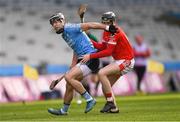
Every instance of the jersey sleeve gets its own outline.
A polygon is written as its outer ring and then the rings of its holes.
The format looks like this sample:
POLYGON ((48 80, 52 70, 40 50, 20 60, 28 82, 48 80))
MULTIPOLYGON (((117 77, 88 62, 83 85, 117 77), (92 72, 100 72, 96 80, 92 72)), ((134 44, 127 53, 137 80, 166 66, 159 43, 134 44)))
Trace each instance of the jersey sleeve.
POLYGON ((91 43, 92 42, 94 47, 99 50, 101 50, 105 49, 106 46, 105 43, 100 43, 95 41, 91 39, 91 43))
POLYGON ((111 56, 117 44, 118 39, 118 35, 116 35, 116 34, 112 36, 110 35, 106 32, 104 32, 103 37, 104 40, 103 43, 104 44, 106 45, 105 49, 102 50, 96 53, 90 54, 90 57, 91 59, 96 58, 100 58, 104 57, 111 56))
POLYGON ((116 46, 112 44, 108 44, 107 48, 103 50, 96 53, 94 53, 90 54, 90 58, 92 59, 96 58, 100 58, 104 57, 111 56, 113 51, 115 47, 116 46))
POLYGON ((69 24, 65 24, 64 29, 64 31, 69 32, 82 32, 81 25, 82 24, 73 24, 67 23, 69 24))
POLYGON ((101 51, 100 51, 96 53, 90 54, 90 57, 91 59, 96 58, 100 58, 104 57, 111 56, 117 44, 118 36, 116 35, 112 36, 110 36, 108 40, 108 41, 103 42, 108 44, 105 45, 107 45, 106 48, 101 51))

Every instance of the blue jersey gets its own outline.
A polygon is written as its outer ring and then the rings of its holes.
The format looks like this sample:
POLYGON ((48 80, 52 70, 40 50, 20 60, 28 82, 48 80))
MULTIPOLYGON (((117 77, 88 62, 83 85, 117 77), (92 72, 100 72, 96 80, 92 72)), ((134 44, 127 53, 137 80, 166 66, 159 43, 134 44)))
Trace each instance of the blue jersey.
POLYGON ((97 51, 94 47, 90 40, 86 34, 86 33, 82 31, 81 26, 80 24, 73 24, 67 23, 69 24, 65 24, 64 29, 64 33, 63 31, 62 37, 66 42, 73 50, 79 59, 80 58, 84 56, 82 55, 93 53, 97 51))

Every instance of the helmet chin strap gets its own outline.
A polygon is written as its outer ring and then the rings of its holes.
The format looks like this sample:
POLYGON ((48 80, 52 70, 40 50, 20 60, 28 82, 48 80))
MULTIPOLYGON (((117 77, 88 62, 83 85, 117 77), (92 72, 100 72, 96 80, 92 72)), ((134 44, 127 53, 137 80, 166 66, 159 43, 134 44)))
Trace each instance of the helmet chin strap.
POLYGON ((64 28, 62 28, 57 31, 56 32, 57 34, 61 34, 64 30, 64 28))

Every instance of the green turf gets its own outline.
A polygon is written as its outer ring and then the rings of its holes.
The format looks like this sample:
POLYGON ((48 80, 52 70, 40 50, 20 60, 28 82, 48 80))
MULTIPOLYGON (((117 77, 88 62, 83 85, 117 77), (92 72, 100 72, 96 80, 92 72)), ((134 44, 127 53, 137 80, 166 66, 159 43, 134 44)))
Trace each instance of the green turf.
POLYGON ((120 113, 118 114, 103 114, 98 111, 103 107, 104 103, 104 98, 97 98, 97 103, 93 110, 85 115, 84 111, 85 107, 85 103, 83 100, 83 104, 79 105, 78 106, 74 100, 69 111, 69 115, 65 116, 55 116, 51 115, 47 112, 47 108, 52 107, 57 108, 63 103, 62 100, 37 101, 37 102, 16 103, 0 104, 0 121, 74 121, 110 121, 180 121, 180 93, 175 93, 177 94, 163 94, 157 95, 135 96, 119 96, 115 97, 117 98, 118 105, 120 109, 120 113))

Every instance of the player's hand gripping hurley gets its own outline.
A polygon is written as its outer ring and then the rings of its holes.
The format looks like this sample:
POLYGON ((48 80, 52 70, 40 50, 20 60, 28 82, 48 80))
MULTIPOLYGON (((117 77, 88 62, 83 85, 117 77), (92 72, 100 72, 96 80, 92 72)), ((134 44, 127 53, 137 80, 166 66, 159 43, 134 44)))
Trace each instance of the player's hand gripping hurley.
POLYGON ((51 90, 53 90, 56 85, 63 79, 65 74, 63 75, 59 78, 55 80, 52 81, 49 88, 51 90))

